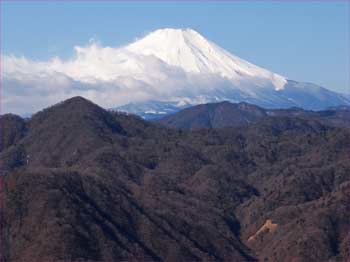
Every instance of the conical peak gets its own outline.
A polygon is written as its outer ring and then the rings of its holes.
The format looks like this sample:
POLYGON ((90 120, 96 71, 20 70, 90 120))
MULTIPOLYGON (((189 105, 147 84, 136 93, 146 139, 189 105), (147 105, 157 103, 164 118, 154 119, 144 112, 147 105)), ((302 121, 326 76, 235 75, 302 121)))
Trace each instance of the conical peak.
MULTIPOLYGON (((182 29, 164 28, 166 29, 159 29, 147 35, 143 38, 129 45, 127 48, 131 52, 144 55, 151 55, 160 59, 170 65, 179 67, 188 72, 192 72, 199 73, 203 71, 208 63, 210 64, 208 51, 214 53, 214 46, 196 31, 188 28, 182 29)), ((206 72, 209 70, 204 70, 206 72)))
POLYGON ((175 35, 180 36, 178 35, 186 36, 193 35, 200 36, 200 34, 196 31, 190 28, 160 28, 148 34, 147 36, 159 35, 163 35, 170 36, 175 35))
POLYGON ((168 28, 162 28, 164 29, 159 29, 152 32, 148 34, 143 38, 129 45, 129 49, 133 49, 133 51, 137 51, 151 48, 166 49, 166 50, 183 48, 188 45, 197 45, 201 41, 207 41, 204 37, 194 30, 189 28, 182 29, 168 28))

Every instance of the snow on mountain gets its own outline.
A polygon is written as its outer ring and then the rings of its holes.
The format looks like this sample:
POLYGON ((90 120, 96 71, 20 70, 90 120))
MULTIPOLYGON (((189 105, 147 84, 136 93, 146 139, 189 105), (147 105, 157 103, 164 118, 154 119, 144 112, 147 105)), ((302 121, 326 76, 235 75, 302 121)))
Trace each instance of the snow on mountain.
POLYGON ((62 60, 58 57, 48 61, 34 61, 21 57, 7 56, 3 57, 3 90, 5 98, 3 102, 5 111, 19 113, 16 109, 20 108, 25 112, 32 112, 53 103, 75 95, 83 96, 107 108, 118 108, 147 117, 166 114, 191 105, 227 100, 233 102, 245 101, 269 108, 298 106, 310 109, 318 109, 345 104, 349 104, 349 98, 313 84, 303 83, 288 80, 284 77, 252 64, 232 54, 206 39, 197 32, 191 29, 172 29, 168 28, 157 30, 128 45, 116 48, 110 47, 103 47, 95 41, 84 47, 75 46, 75 56, 67 60, 62 60))
POLYGON ((160 59, 170 65, 180 67, 185 71, 191 73, 218 74, 236 82, 242 79, 248 78, 268 79, 277 90, 282 89, 287 82, 285 78, 276 74, 254 65, 235 56, 226 51, 215 44, 209 41, 197 32, 191 29, 160 29, 151 33, 142 39, 126 47, 126 49, 134 53, 150 56, 150 54, 160 59))
POLYGON ((179 111, 180 110, 190 106, 190 104, 176 102, 164 101, 156 101, 150 100, 152 101, 148 101, 141 103, 129 103, 125 105, 118 107, 118 111, 134 114, 141 116, 142 118, 149 119, 157 119, 167 115, 173 114, 179 111))

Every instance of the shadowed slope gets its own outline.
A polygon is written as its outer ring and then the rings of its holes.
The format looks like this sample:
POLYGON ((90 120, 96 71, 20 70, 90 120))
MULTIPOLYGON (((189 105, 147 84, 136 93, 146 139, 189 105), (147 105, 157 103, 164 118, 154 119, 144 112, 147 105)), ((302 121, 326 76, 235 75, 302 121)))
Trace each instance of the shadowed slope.
POLYGON ((228 102, 220 102, 222 103, 206 104, 200 105, 185 109, 175 114, 160 119, 158 122, 163 125, 174 128, 190 129, 207 128, 217 128, 237 126, 248 124, 252 122, 255 122, 259 119, 267 115, 263 109, 253 105, 246 103, 233 104, 228 102))
MULTIPOLYGON (((7 261, 24 261, 53 260, 76 261, 80 259, 122 261, 128 260, 167 261, 250 261, 258 259, 269 261, 333 261, 348 258, 348 224, 349 210, 350 134, 349 129, 332 126, 307 115, 296 117, 292 115, 264 116, 255 122, 234 128, 208 129, 189 131, 165 128, 132 116, 108 112, 83 98, 74 98, 36 114, 26 125, 27 131, 16 139, 0 154, 5 180, 4 239, 7 261), (270 219, 273 230, 260 230, 270 219)), ((256 106, 245 105, 240 110, 252 112, 256 117, 256 106)), ((14 125, 13 130, 21 130, 20 125, 14 125)))

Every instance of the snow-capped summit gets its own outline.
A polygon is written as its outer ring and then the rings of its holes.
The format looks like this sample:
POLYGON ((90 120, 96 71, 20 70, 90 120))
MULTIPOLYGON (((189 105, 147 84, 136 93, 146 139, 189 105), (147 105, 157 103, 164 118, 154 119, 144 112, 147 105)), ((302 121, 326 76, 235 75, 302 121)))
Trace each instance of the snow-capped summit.
POLYGON ((177 29, 168 28, 164 29, 159 29, 149 34, 143 38, 127 46, 126 49, 134 53, 145 55, 152 55, 160 59, 170 65, 180 67, 185 71, 191 73, 219 74, 224 77, 237 81, 247 78, 255 78, 259 80, 264 79, 271 82, 276 90, 282 89, 287 82, 285 78, 279 75, 252 64, 228 52, 205 38, 193 29, 177 29))

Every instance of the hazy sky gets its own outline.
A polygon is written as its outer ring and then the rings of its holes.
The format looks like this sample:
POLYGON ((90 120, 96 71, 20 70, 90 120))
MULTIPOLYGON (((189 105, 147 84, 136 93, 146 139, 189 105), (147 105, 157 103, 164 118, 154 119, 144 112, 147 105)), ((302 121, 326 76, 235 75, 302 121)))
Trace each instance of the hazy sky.
POLYGON ((349 92, 349 1, 298 1, 290 2, 263 1, 244 3, 236 1, 216 3, 210 2, 174 2, 162 3, 158 1, 147 3, 141 1, 128 3, 115 1, 99 2, 68 1, 64 3, 43 1, 26 3, 22 2, 2 2, 1 40, 3 54, 21 56, 36 60, 46 60, 55 56, 67 58, 73 55, 73 47, 77 45, 86 45, 92 37, 103 45, 116 47, 132 41, 155 29, 167 27, 182 28, 193 28, 209 39, 238 56, 244 59, 294 80, 312 82, 340 92, 349 92))

